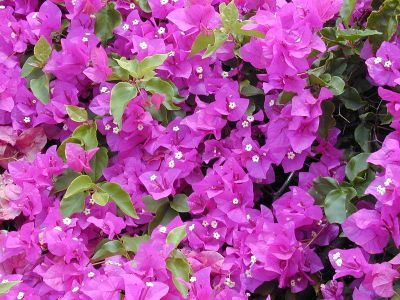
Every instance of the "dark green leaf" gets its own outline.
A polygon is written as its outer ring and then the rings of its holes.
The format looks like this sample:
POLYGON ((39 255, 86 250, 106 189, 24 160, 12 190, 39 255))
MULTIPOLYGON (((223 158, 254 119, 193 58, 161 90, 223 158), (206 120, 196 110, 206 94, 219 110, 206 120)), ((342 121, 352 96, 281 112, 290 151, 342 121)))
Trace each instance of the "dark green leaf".
POLYGON ((166 240, 167 243, 172 244, 176 247, 174 248, 178 247, 179 243, 186 237, 186 225, 182 225, 171 230, 168 234, 166 240))
POLYGON ((356 29, 351 29, 353 28, 349 29, 339 30, 337 33, 339 39, 342 39, 351 41, 355 41, 361 38, 366 37, 379 35, 383 34, 380 32, 375 30, 367 29, 362 30, 356 29))
POLYGON ((119 25, 122 21, 122 18, 120 12, 114 8, 114 3, 108 3, 105 7, 96 13, 95 33, 98 38, 103 42, 105 42, 113 37, 113 29, 119 25))
POLYGON ((56 178, 52 192, 53 193, 57 193, 66 190, 73 180, 81 174, 71 170, 72 169, 67 169, 64 173, 56 178))
POLYGON ((330 101, 323 101, 321 105, 323 113, 320 117, 320 121, 318 130, 318 134, 323 138, 327 138, 328 134, 330 128, 334 127, 336 125, 336 121, 334 117, 333 118, 333 114, 335 110, 335 105, 330 101))
POLYGON ((35 45, 34 48, 34 55, 38 61, 42 62, 43 63, 47 62, 52 50, 51 46, 46 39, 42 36, 35 45))
POLYGON ((60 156, 64 161, 66 160, 66 156, 65 149, 67 143, 75 143, 81 145, 81 140, 77 138, 74 138, 70 137, 66 139, 65 139, 58 148, 57 151, 58 156, 60 156))
POLYGON ((151 8, 148 3, 148 0, 138 0, 139 6, 145 13, 151 13, 151 8))
POLYGON ((49 101, 49 80, 48 76, 44 73, 42 75, 37 78, 34 78, 30 80, 30 88, 35 97, 40 100, 43 104, 47 104, 49 101))
POLYGON ((118 82, 113 88, 111 92, 110 105, 110 110, 112 117, 113 115, 114 120, 121 129, 122 126, 122 117, 126 107, 131 100, 136 97, 137 93, 137 88, 131 84, 126 82, 118 82))
POLYGON ((351 158, 349 162, 347 163, 346 168, 346 175, 349 180, 352 181, 362 172, 368 169, 369 167, 367 160, 370 154, 368 153, 361 153, 351 158))
POLYGON ((135 209, 132 203, 132 201, 128 193, 124 190, 123 190, 119 184, 111 182, 106 182, 102 183, 99 183, 98 186, 99 187, 104 191, 109 194, 110 197, 116 204, 121 210, 123 212, 127 215, 135 219, 138 219, 138 217, 135 209))
POLYGON ((263 94, 263 90, 260 89, 251 85, 249 80, 245 80, 241 82, 240 83, 240 93, 245 96, 248 97, 257 95, 261 95, 263 94))
POLYGON ((334 178, 328 177, 317 177, 319 178, 315 179, 312 187, 309 191, 309 195, 310 193, 314 198, 315 199, 317 204, 322 205, 325 198, 328 193, 333 190, 339 188, 339 186, 337 182, 334 178))
POLYGON ((66 110, 70 119, 76 122, 83 122, 88 120, 88 116, 87 111, 83 108, 71 105, 65 105, 66 110))
POLYGON ((297 95, 296 93, 288 91, 284 91, 280 93, 277 100, 277 103, 281 105, 285 104, 291 101, 294 96, 297 95))
POLYGON ((93 183, 90 177, 86 175, 80 175, 73 180, 67 189, 66 194, 65 192, 64 198, 67 198, 90 189, 93 187, 93 183))
POLYGON ((361 108, 367 104, 367 102, 362 100, 358 92, 355 88, 351 87, 347 87, 344 91, 340 96, 339 98, 344 104, 347 109, 353 110, 355 111, 361 108))
POLYGON ((93 256, 91 260, 93 262, 95 262, 103 260, 106 258, 111 257, 117 255, 121 255, 125 256, 126 252, 121 242, 117 240, 114 240, 106 242, 99 247, 93 256))
POLYGON ((156 212, 156 216, 154 218, 149 224, 149 233, 151 233, 156 226, 160 225, 166 225, 174 218, 179 214, 175 211, 175 210, 171 208, 169 203, 167 202, 166 202, 161 205, 158 208, 156 212))
POLYGON ((183 194, 179 194, 175 195, 171 203, 170 204, 171 208, 172 208, 178 212, 189 212, 189 206, 187 202, 187 196, 183 194))
POLYGON ((95 156, 91 159, 90 164, 92 171, 92 172, 88 174, 92 179, 94 181, 98 180, 102 175, 102 173, 103 169, 107 166, 108 162, 108 152, 107 148, 103 147, 102 147, 96 152, 95 156))
POLYGON ((152 196, 149 195, 144 197, 143 196, 142 200, 145 206, 146 210, 146 211, 154 213, 156 213, 157 210, 162 204, 170 202, 168 200, 168 198, 163 198, 158 200, 154 200, 152 196))
POLYGON ((80 192, 77 194, 75 194, 66 198, 65 196, 61 201, 60 208, 62 214, 64 218, 69 217, 73 214, 77 212, 82 212, 84 208, 85 202, 85 200, 88 195, 88 193, 80 192))
POLYGON ((330 191, 327 195, 324 202, 324 208, 325 214, 327 218, 330 223, 337 223, 341 224, 350 214, 354 212, 355 208, 353 204, 349 201, 357 195, 356 189, 349 187, 342 187, 337 189, 330 191))
POLYGON ((126 251, 136 253, 138 250, 141 243, 150 239, 149 235, 145 234, 141 236, 130 237, 132 236, 122 236, 121 239, 122 242, 126 251))
POLYGON ((342 6, 340 13, 340 15, 342 18, 345 25, 347 26, 349 25, 349 21, 356 4, 357 0, 344 0, 342 6))
POLYGON ((370 152, 371 150, 370 140, 371 130, 367 124, 363 123, 360 123, 355 130, 354 135, 356 142, 360 145, 361 149, 365 152, 370 152))
POLYGON ((344 80, 340 77, 336 76, 332 76, 330 81, 328 82, 328 86, 334 95, 338 95, 342 94, 344 90, 345 84, 344 80))

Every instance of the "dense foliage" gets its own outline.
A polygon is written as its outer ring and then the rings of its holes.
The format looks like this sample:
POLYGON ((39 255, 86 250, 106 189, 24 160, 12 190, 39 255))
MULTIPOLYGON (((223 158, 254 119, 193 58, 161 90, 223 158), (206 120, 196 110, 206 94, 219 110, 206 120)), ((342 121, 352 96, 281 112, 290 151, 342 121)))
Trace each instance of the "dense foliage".
POLYGON ((400 224, 400 42, 398 34, 399 0, 168 0, 0 0, 0 251, 0 299, 125 299, 129 300, 222 299, 400 299, 400 224))

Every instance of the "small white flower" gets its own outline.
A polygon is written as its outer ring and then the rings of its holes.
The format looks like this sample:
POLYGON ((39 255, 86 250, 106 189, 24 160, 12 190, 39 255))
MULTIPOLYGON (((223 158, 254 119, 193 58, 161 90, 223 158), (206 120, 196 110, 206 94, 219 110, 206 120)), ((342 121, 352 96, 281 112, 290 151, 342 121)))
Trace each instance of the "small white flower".
POLYGON ((251 123, 252 122, 254 121, 254 116, 247 116, 247 121, 251 123))
POLYGON ((2 284, 7 283, 10 281, 6 279, 3 279, 1 282, 2 284))
POLYGON ((150 176, 150 180, 152 181, 155 181, 157 178, 158 177, 154 174, 150 176))
POLYGON ((252 277, 251 270, 247 270, 246 269, 245 274, 247 278, 251 278, 252 277))
POLYGON ((33 19, 36 19, 38 16, 38 12, 35 12, 32 16, 33 19))
POLYGON ((385 186, 387 187, 388 186, 393 182, 391 178, 387 178, 384 183, 385 186))
POLYGON ((191 276, 193 277, 190 277, 189 281, 192 283, 197 281, 197 278, 195 276, 191 276))
POLYGON ((55 226, 53 229, 57 231, 62 231, 62 228, 59 226, 55 226))
POLYGON ((107 124, 105 126, 105 130, 108 131, 111 129, 111 125, 107 124))
POLYGON ((270 100, 269 102, 269 106, 272 107, 275 103, 275 101, 274 100, 270 100))
POLYGON ((89 203, 93 205, 94 203, 95 205, 95 202, 93 198, 90 198, 89 203))
POLYGON ((74 7, 77 3, 77 0, 72 0, 71 2, 74 7))
POLYGON ((253 254, 250 258, 251 264, 255 264, 257 260, 256 256, 254 255, 253 254))
POLYGON ((144 42, 140 42, 139 47, 143 50, 147 49, 148 47, 147 43, 143 41, 144 42))
POLYGON ((291 160, 293 160, 295 157, 296 156, 294 152, 292 151, 291 151, 287 153, 287 158, 291 160))
POLYGON ((87 215, 89 215, 91 211, 89 208, 85 208, 84 210, 84 214, 87 215))
POLYGON ((31 122, 31 118, 27 116, 28 117, 24 117, 23 122, 26 123, 30 123, 31 122))
POLYGON ((377 192, 381 195, 384 195, 386 192, 386 188, 381 185, 378 185, 376 188, 377 192))
POLYGON ((145 283, 147 287, 152 287, 155 285, 151 282, 147 282, 145 283))
POLYGON ((208 221, 205 221, 205 219, 202 223, 203 226, 205 227, 209 226, 209 225, 208 221))
POLYGON ((242 123, 242 127, 247 128, 249 126, 249 122, 247 121, 243 121, 242 123))
POLYGON ((19 300, 23 299, 25 294, 25 293, 21 291, 21 292, 18 293, 17 298, 19 300))
POLYGON ((180 151, 177 151, 174 155, 175 158, 179 160, 182 159, 183 155, 184 154, 180 151))
POLYGON ((239 199, 235 197, 232 201, 232 203, 236 205, 239 204, 239 199))
POLYGON ((129 26, 126 22, 122 27, 124 31, 127 31, 129 28, 129 26))
POLYGON ((185 34, 185 32, 183 31, 181 31, 181 35, 184 36, 185 34))
POLYGON ((229 109, 235 109, 237 105, 236 104, 235 102, 229 102, 229 106, 228 104, 229 109))
POLYGON ((168 54, 169 57, 171 57, 175 56, 175 51, 170 51, 168 54))
POLYGON ((196 67, 196 73, 200 74, 203 73, 203 68, 201 66, 197 66, 199 67, 196 67))
POLYGON ((230 279, 231 278, 226 278, 224 282, 224 284, 231 288, 235 287, 235 282, 230 279))
POLYGON ((68 218, 65 218, 61 221, 63 221, 63 224, 68 225, 70 225, 72 221, 71 219, 67 217, 68 218))
POLYGON ((250 220, 251 218, 250 214, 247 214, 246 217, 247 220, 250 220))
POLYGON ((165 33, 166 29, 164 27, 160 27, 157 31, 157 33, 161 35, 165 33))
POLYGON ((117 127, 114 127, 112 131, 113 131, 114 134, 118 134, 120 131, 121 130, 117 127))
POLYGON ((37 103, 37 100, 36 99, 32 99, 32 103, 35 104, 37 103))
POLYGON ((191 224, 189 227, 189 230, 192 231, 195 229, 195 224, 191 224))
POLYGON ((389 60, 388 60, 384 63, 384 67, 386 68, 390 68, 392 66, 392 62, 389 60))
POLYGON ((219 238, 220 240, 220 234, 218 232, 214 232, 213 235, 214 239, 218 240, 219 238))
POLYGON ((140 131, 142 131, 144 128, 143 123, 142 125, 141 123, 137 125, 137 129, 140 131))
POLYGON ((175 167, 175 163, 174 160, 170 160, 168 163, 169 168, 174 168, 175 167))
POLYGON ((259 156, 258 155, 254 155, 253 157, 252 155, 252 161, 256 163, 260 162, 259 161, 259 156))
POLYGON ((173 129, 174 132, 178 132, 180 130, 179 126, 174 126, 173 129))
POLYGON ((252 145, 251 144, 247 144, 245 147, 245 150, 249 152, 253 149, 252 145))
POLYGON ((161 5, 164 5, 168 4, 168 0, 160 0, 161 5))
POLYGON ((130 6, 129 4, 130 9, 135 9, 136 5, 134 3, 130 3, 130 6))
POLYGON ((218 227, 218 222, 216 220, 212 220, 214 221, 211 221, 211 227, 215 229, 216 228, 218 227))
POLYGON ((77 286, 73 288, 72 291, 74 293, 78 292, 79 290, 79 286, 78 288, 77 286))
POLYGON ((340 258, 336 260, 335 261, 336 265, 340 267, 342 266, 343 262, 344 261, 340 258))
POLYGON ((139 24, 139 20, 138 19, 134 19, 132 22, 133 25, 138 25, 139 24))
POLYGON ((339 252, 337 252, 333 254, 332 257, 335 261, 336 260, 341 257, 341 253, 339 252))
POLYGON ((381 63, 382 62, 382 58, 381 57, 377 57, 374 59, 374 63, 377 64, 381 63))
POLYGON ((95 274, 94 272, 90 272, 86 275, 90 278, 92 278, 96 275, 95 274))
POLYGON ((162 233, 166 233, 167 229, 165 226, 161 226, 159 229, 160 232, 162 233))
POLYGON ((223 71, 221 74, 221 76, 225 78, 229 77, 229 73, 227 71, 223 71))
POLYGON ((83 37, 82 40, 82 42, 88 42, 88 38, 87 37, 83 37))
POLYGON ((107 88, 109 87, 103 86, 100 90, 101 93, 108 93, 111 91, 107 88))

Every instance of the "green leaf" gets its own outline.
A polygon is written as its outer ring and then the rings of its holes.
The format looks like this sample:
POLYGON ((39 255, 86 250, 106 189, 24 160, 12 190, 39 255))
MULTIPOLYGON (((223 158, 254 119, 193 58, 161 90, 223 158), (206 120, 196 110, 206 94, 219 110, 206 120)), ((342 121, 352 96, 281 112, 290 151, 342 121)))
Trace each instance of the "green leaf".
POLYGON ((179 194, 175 195, 171 203, 170 204, 171 208, 172 208, 178 212, 189 212, 189 206, 187 202, 187 196, 183 194, 179 194))
POLYGON ((60 206, 60 210, 64 218, 65 217, 69 217, 73 214, 77 212, 82 212, 84 209, 85 204, 85 200, 89 193, 85 193, 81 192, 68 197, 64 197, 61 201, 60 206))
POLYGON ((122 242, 126 251, 132 252, 136 253, 138 250, 141 243, 150 239, 150 236, 146 234, 145 234, 141 236, 130 237, 132 236, 122 236, 121 239, 122 242))
POLYGON ((224 2, 219 5, 219 10, 222 22, 223 23, 223 27, 228 30, 232 29, 239 19, 239 12, 233 0, 227 6, 224 2))
POLYGON ((90 189, 93 187, 93 183, 90 177, 86 175, 80 175, 73 180, 67 189, 66 194, 65 192, 64 198, 67 198, 90 189))
POLYGON ((363 122, 357 126, 354 133, 354 137, 356 141, 360 146, 363 151, 369 153, 371 150, 370 138, 371 136, 371 129, 367 124, 363 122))
POLYGON ((97 192, 93 193, 92 198, 95 203, 101 206, 105 206, 108 202, 110 197, 108 193, 101 191, 95 191, 97 192))
POLYGON ((339 98, 344 104, 346 108, 351 110, 356 111, 361 108, 367 104, 367 102, 362 100, 358 92, 355 88, 351 87, 347 87, 344 91, 339 97, 339 98))
POLYGON ((102 244, 96 251, 91 260, 93 262, 95 262, 103 260, 106 258, 111 257, 117 255, 121 255, 126 256, 126 252, 123 245, 120 241, 116 240, 111 240, 113 241, 108 241, 102 244))
POLYGON ((316 201, 317 204, 322 205, 324 200, 329 192, 335 189, 339 188, 339 186, 337 182, 334 178, 328 177, 317 177, 319 178, 315 179, 312 187, 308 192, 313 196, 316 201))
POLYGON ((114 3, 109 3, 102 9, 96 13, 95 32, 96 36, 103 42, 105 42, 113 37, 113 29, 119 25, 122 21, 122 18, 120 12, 114 8, 114 3))
POLYGON ((146 13, 151 13, 151 8, 148 3, 148 0, 138 0, 139 7, 146 13))
POLYGON ((284 91, 280 93, 277 99, 277 103, 280 105, 286 104, 287 103, 291 101, 293 97, 297 95, 296 93, 288 91, 284 91))
POLYGON ((0 296, 2 296, 8 293, 11 289, 12 288, 22 282, 23 281, 7 281, 9 282, 4 282, 0 283, 0 296))
POLYGON ((146 210, 146 211, 154 213, 156 213, 157 209, 162 205, 169 202, 168 198, 163 198, 158 200, 154 200, 152 196, 148 195, 149 196, 145 196, 142 198, 142 202, 144 203, 146 210))
POLYGON ((356 4, 357 0, 344 0, 343 3, 340 13, 341 18, 342 18, 345 25, 347 26, 349 25, 349 21, 356 4))
POLYGON ((369 37, 369 40, 375 49, 379 48, 382 42, 390 40, 392 36, 396 33, 398 25, 397 17, 399 16, 400 12, 400 4, 399 0, 385 0, 379 10, 371 12, 367 20, 367 29, 377 30, 383 34, 369 37))
POLYGON ((83 122, 88 120, 88 116, 87 111, 83 108, 71 105, 65 105, 66 110, 70 119, 76 122, 83 122))
POLYGON ((175 218, 178 214, 175 210, 171 208, 169 203, 167 202, 166 202, 161 205, 157 209, 155 218, 149 223, 149 227, 148 230, 150 234, 153 230, 155 228, 159 225, 167 225, 171 220, 175 218))
MULTIPOLYGON (((112 74, 106 79, 109 81, 116 81, 114 80, 123 81, 128 81, 129 79, 129 72, 125 69, 120 66, 116 60, 119 58, 108 58, 108 64, 111 69, 112 69, 112 74)), ((109 55, 112 56, 114 55, 109 55)))
POLYGON ((215 31, 214 29, 214 39, 212 43, 213 44, 209 44, 205 52, 202 57, 203 59, 209 57, 216 52, 223 43, 228 39, 229 35, 225 33, 220 30, 216 29, 215 31))
POLYGON ((39 66, 39 62, 36 60, 35 56, 31 56, 29 57, 28 57, 24 64, 22 68, 21 76, 25 78, 32 74, 34 72, 40 70, 39 66))
POLYGON ((47 61, 50 56, 52 50, 51 46, 46 39, 42 36, 35 45, 34 48, 34 55, 38 61, 42 62, 43 63, 47 62, 47 61))
POLYGON ((108 162, 108 152, 107 148, 103 147, 101 147, 96 153, 94 157, 91 159, 90 164, 92 171, 92 172, 88 174, 92 179, 94 182, 99 179, 102 175, 102 173, 103 169, 107 166, 108 162))
POLYGON ((89 124, 82 125, 76 128, 73 133, 72 136, 73 139, 78 139, 84 146, 86 150, 89 150, 97 147, 98 145, 96 124, 94 123, 91 125, 87 125, 89 124))
POLYGON ((179 110, 180 108, 175 105, 174 106, 173 99, 175 94, 175 90, 171 84, 167 81, 164 80, 157 77, 155 77, 144 83, 146 84, 144 85, 145 90, 153 94, 157 93, 165 96, 165 100, 163 102, 164 106, 169 110, 179 110))
POLYGON ((189 56, 190 59, 192 57, 201 51, 205 49, 214 42, 214 32, 208 33, 201 32, 196 38, 192 46, 190 55, 189 56))
POLYGON ((240 82, 240 93, 245 96, 248 97, 252 96, 261 95, 263 94, 263 90, 260 89, 251 85, 249 80, 245 80, 240 82))
POLYGON ((52 193, 57 193, 66 190, 73 180, 79 176, 81 174, 74 171, 70 169, 67 169, 62 175, 58 176, 55 180, 54 186, 52 190, 52 193))
POLYGON ((122 69, 126 70, 133 78, 138 78, 138 72, 139 62, 136 60, 127 60, 127 59, 123 57, 120 59, 114 59, 122 69))
POLYGON ((40 100, 43 104, 47 104, 49 101, 49 80, 48 76, 44 73, 42 71, 42 75, 37 78, 34 78, 30 80, 30 88, 35 97, 40 100))
POLYGON ((335 105, 330 101, 324 101, 321 103, 322 113, 322 114, 319 119, 319 123, 318 134, 323 138, 327 138, 328 134, 330 128, 334 127, 336 125, 336 121, 334 117, 333 118, 333 114, 335 110, 335 105))
POLYGON ((168 270, 172 273, 173 277, 173 281, 176 287, 183 297, 186 298, 188 293, 188 289, 185 284, 184 284, 180 281, 176 278, 180 278, 188 283, 191 271, 191 268, 189 264, 186 259, 178 258, 167 258, 166 263, 168 270))
POLYGON ((186 225, 182 225, 182 226, 177 227, 170 231, 167 236, 166 241, 167 243, 172 244, 175 246, 175 249, 179 244, 186 236, 186 225))
POLYGON ((355 41, 361 38, 366 37, 378 35, 381 35, 382 33, 378 31, 369 29, 359 30, 361 29, 351 29, 353 28, 349 29, 340 30, 337 32, 339 39, 342 39, 351 41, 355 41))
POLYGON ((153 71, 157 68, 163 64, 168 57, 168 54, 154 54, 156 55, 146 57, 141 61, 139 62, 138 69, 138 77, 140 78, 144 77, 149 73, 153 71))
POLYGON ((131 100, 136 97, 137 93, 137 88, 129 83, 125 82, 118 82, 113 88, 111 92, 110 105, 110 110, 112 117, 113 115, 114 120, 121 129, 122 126, 122 117, 126 107, 131 100))
POLYGON ((132 203, 132 201, 128 193, 124 190, 123 190, 119 184, 111 182, 105 182, 103 183, 99 183, 98 185, 104 192, 108 193, 113 202, 115 202, 117 206, 121 209, 122 212, 131 217, 138 220, 138 216, 134 207, 132 203))
POLYGON ((361 153, 351 158, 349 162, 347 163, 346 168, 346 175, 349 180, 352 181, 362 172, 368 169, 369 167, 369 163, 368 165, 367 160, 370 154, 368 153, 361 153))
POLYGON ((339 95, 343 93, 344 91, 345 84, 344 80, 340 77, 336 76, 332 76, 330 81, 328 82, 328 86, 331 91, 334 95, 339 95))
POLYGON ((349 201, 357 195, 356 189, 349 187, 340 187, 340 188, 330 191, 327 195, 324 202, 324 208, 325 214, 327 218, 330 223, 337 223, 341 224, 349 215, 355 211, 355 206, 349 201))
POLYGON ((255 30, 250 30, 242 29, 243 26, 247 24, 244 22, 237 22, 233 27, 233 31, 236 35, 240 35, 244 36, 261 38, 265 38, 265 34, 259 31, 255 30))

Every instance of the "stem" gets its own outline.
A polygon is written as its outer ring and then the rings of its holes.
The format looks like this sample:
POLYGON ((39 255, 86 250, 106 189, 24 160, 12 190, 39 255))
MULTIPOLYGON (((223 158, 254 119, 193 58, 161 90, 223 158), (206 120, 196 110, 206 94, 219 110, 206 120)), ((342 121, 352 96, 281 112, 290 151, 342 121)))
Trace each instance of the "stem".
POLYGON ((290 183, 293 178, 293 177, 295 174, 295 172, 291 172, 283 184, 275 194, 274 192, 274 199, 278 198, 284 191, 290 183))

